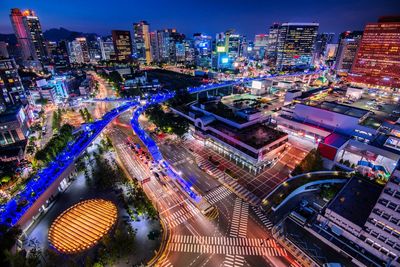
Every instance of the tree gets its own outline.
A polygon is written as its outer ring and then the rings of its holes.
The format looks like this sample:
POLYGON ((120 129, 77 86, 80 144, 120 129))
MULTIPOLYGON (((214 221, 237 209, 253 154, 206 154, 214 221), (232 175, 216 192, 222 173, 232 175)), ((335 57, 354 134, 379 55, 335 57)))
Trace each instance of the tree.
POLYGON ((294 169, 292 172, 292 175, 298 175, 298 174, 310 172, 323 170, 323 161, 321 156, 318 150, 314 149, 309 152, 309 153, 294 169))
POLYGON ((73 136, 72 134, 74 127, 68 124, 64 124, 60 129, 58 135, 50 139, 50 140, 43 149, 39 150, 35 155, 35 159, 39 161, 41 161, 45 163, 49 162, 55 158, 58 154, 60 152, 66 147, 67 143, 73 140, 73 136))
POLYGON ((189 128, 189 124, 186 120, 181 118, 170 112, 166 113, 162 110, 162 105, 156 105, 147 109, 146 114, 149 118, 149 120, 155 124, 161 131, 166 133, 175 134, 179 137, 181 137, 187 132, 189 128))
POLYGON ((15 263, 20 263, 21 259, 20 260, 20 255, 13 254, 11 251, 12 248, 15 244, 19 235, 22 233, 21 229, 17 227, 13 227, 9 228, 8 226, 1 224, 0 227, 0 266, 9 266, 7 265, 15 266, 19 266, 15 263))

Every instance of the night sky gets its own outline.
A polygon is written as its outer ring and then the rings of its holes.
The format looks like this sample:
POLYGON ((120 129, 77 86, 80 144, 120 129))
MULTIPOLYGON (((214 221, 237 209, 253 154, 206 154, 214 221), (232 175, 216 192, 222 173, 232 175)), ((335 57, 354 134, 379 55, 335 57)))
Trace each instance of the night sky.
POLYGON ((367 22, 375 22, 379 16, 400 14, 400 0, 273 0, 205 0, 199 1, 185 0, 79 0, 0 0, 0 33, 12 33, 9 17, 10 8, 17 7, 22 9, 31 8, 37 12, 44 30, 57 27, 63 27, 71 30, 96 33, 109 36, 111 29, 132 29, 132 21, 147 20, 150 24, 151 30, 166 28, 175 28, 179 31, 190 36, 195 32, 201 32, 215 36, 215 33, 224 31, 228 29, 235 29, 253 39, 254 34, 267 32, 267 28, 274 22, 320 22, 320 31, 340 33, 345 30, 362 30, 367 22))

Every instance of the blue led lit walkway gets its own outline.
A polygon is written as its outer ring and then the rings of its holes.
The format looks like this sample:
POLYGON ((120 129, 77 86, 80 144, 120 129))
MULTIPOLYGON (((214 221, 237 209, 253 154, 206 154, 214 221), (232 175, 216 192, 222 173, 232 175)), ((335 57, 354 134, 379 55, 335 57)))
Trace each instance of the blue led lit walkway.
POLYGON ((192 199, 196 203, 200 203, 202 197, 194 192, 192 186, 189 182, 184 179, 177 173, 172 168, 167 162, 163 160, 163 157, 157 145, 153 139, 149 135, 140 125, 138 120, 140 116, 146 109, 152 105, 159 104, 164 102, 174 97, 176 93, 169 93, 167 94, 159 95, 155 95, 150 98, 144 105, 140 107, 135 110, 131 121, 131 125, 134 131, 144 144, 152 156, 153 160, 157 163, 161 163, 165 168, 168 176, 176 180, 185 191, 192 199))
POLYGON ((130 108, 137 105, 137 102, 131 102, 114 109, 105 114, 102 119, 86 126, 86 128, 74 141, 69 143, 65 149, 50 163, 46 167, 41 170, 26 184, 25 189, 8 202, 5 204, 0 206, 0 224, 15 225, 24 214, 33 204, 48 188, 75 160, 93 141, 110 122, 119 115, 130 108), (19 206, 18 203, 23 203, 24 205, 19 206))

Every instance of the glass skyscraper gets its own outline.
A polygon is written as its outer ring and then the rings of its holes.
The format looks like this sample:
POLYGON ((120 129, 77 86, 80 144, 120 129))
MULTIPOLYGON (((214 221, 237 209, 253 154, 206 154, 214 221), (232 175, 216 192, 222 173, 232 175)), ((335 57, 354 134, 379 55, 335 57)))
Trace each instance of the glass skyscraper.
POLYGON ((284 23, 280 25, 279 30, 277 46, 277 53, 276 68, 279 70, 286 70, 296 68, 307 68, 312 64, 313 52, 319 25, 318 23, 284 23))

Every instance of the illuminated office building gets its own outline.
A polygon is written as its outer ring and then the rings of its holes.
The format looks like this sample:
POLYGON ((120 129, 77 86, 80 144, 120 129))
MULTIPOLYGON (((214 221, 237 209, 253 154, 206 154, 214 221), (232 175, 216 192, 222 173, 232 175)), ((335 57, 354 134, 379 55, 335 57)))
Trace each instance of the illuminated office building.
POLYGON ((42 61, 47 60, 47 56, 48 56, 45 42, 42 31, 41 25, 39 19, 36 15, 33 10, 26 10, 22 12, 19 8, 15 8, 11 10, 10 18, 21 52, 21 56, 23 61, 30 60, 37 60, 42 61))
POLYGON ((84 63, 88 63, 90 62, 89 51, 87 41, 85 37, 80 37, 78 38, 77 38, 73 41, 69 43, 69 50, 70 60, 72 63, 76 63, 80 64, 84 63))
POLYGON ((280 70, 285 70, 297 68, 307 68, 312 65, 313 51, 319 25, 318 23, 283 23, 279 29, 277 49, 277 55, 276 68, 280 70))
POLYGON ((212 37, 207 35, 199 34, 201 33, 197 33, 193 35, 193 41, 194 51, 195 63, 197 66, 204 67, 209 67, 211 66, 212 46, 212 37))
POLYGON ((325 54, 327 45, 332 43, 335 35, 334 33, 321 33, 317 35, 315 43, 314 54, 314 58, 313 62, 317 63, 321 60, 324 60, 325 58, 325 54))
POLYGON ((400 17, 383 17, 376 23, 368 23, 365 28, 355 60, 351 70, 350 81, 356 84, 366 85, 371 87, 386 88, 400 88, 400 17))
POLYGON ((166 29, 162 30, 158 30, 150 35, 150 42, 152 45, 153 52, 154 57, 154 61, 159 62, 176 64, 182 57, 182 54, 184 50, 184 44, 185 36, 182 34, 177 32, 176 29, 166 29))
POLYGON ((344 31, 339 36, 339 40, 338 47, 336 55, 335 69, 340 73, 347 73, 350 71, 354 61, 360 41, 362 37, 363 31, 344 31))
POLYGON ((122 62, 127 62, 131 61, 132 57, 132 41, 130 31, 118 30, 113 30, 112 32, 112 36, 114 47, 116 60, 122 62))
POLYGON ((346 73, 350 71, 354 61, 357 51, 358 46, 360 41, 360 39, 346 39, 341 39, 340 43, 336 58, 336 67, 335 67, 338 72, 346 72, 346 73))
POLYGON ((254 45, 254 51, 253 51, 257 59, 264 59, 266 55, 266 51, 268 47, 268 35, 266 34, 257 34, 256 36, 255 34, 254 45))
POLYGON ((6 42, 0 41, 0 59, 3 58, 3 59, 5 58, 9 58, 8 48, 8 44, 6 42))
POLYGON ((278 41, 280 25, 279 23, 275 23, 269 28, 268 41, 266 56, 267 62, 269 66, 274 67, 276 66, 277 54, 278 45, 278 41))
POLYGON ((114 56, 115 58, 114 46, 113 41, 111 37, 107 37, 103 39, 100 38, 99 43, 100 43, 101 59, 104 60, 111 60, 114 56))
POLYGON ((150 48, 152 60, 155 62, 159 62, 160 60, 160 51, 158 41, 158 34, 156 30, 155 32, 151 32, 149 33, 150 43, 150 48))
POLYGON ((26 97, 26 93, 22 84, 20 77, 18 73, 18 69, 17 65, 13 59, 5 59, 0 61, 0 112, 2 112, 8 107, 14 106, 20 104, 24 104, 27 102, 26 97))
POLYGON ((231 30, 216 35, 216 45, 215 49, 216 49, 214 56, 215 60, 214 61, 214 68, 221 69, 232 69, 236 60, 243 55, 243 45, 245 41, 245 37, 235 33, 231 30))
POLYGON ((88 46, 89 56, 91 62, 95 63, 101 60, 102 59, 101 50, 101 37, 97 37, 93 40, 91 40, 87 42, 88 46))
POLYGON ((152 60, 151 50, 150 39, 150 33, 149 24, 145 21, 141 21, 133 24, 134 40, 136 57, 141 61, 146 62, 144 63, 150 64, 152 60))

